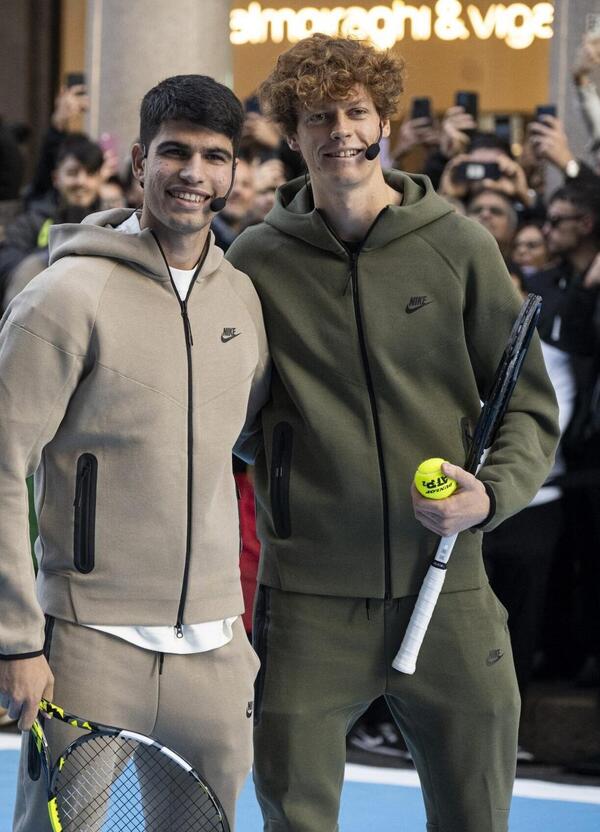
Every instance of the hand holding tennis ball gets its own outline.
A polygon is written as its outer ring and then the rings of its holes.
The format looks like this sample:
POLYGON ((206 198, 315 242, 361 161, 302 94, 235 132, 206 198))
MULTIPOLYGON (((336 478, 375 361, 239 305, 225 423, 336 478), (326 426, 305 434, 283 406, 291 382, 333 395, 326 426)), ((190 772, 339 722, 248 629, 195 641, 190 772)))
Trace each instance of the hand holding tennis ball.
POLYGON ((411 490, 415 518, 426 528, 442 536, 448 536, 480 524, 488 517, 491 505, 490 498, 482 481, 467 471, 441 458, 432 458, 421 463, 416 472, 411 490), (445 499, 451 495, 453 499, 445 499))
POLYGON ((420 463, 414 477, 414 484, 420 494, 429 499, 436 500, 441 500, 446 498, 453 494, 457 487, 457 481, 443 473, 442 466, 447 461, 441 458, 430 458, 420 463))

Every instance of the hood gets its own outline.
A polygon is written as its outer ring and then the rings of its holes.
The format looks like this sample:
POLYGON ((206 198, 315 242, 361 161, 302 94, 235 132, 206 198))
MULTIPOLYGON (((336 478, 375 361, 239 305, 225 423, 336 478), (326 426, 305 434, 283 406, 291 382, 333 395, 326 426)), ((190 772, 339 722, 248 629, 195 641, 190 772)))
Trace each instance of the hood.
MULTIPOLYGON (((367 251, 379 248, 444 216, 454 212, 454 208, 445 200, 436 194, 427 176, 414 174, 408 174, 395 170, 383 171, 386 184, 404 194, 401 206, 390 205, 381 213, 368 235, 362 250, 367 251)), ((278 187, 275 204, 266 217, 265 222, 282 232, 322 249, 339 253, 346 253, 340 242, 330 229, 320 213, 314 206, 311 193, 303 176, 278 187)))
MULTIPOLYGON (((50 265, 66 256, 97 256, 119 261, 160 281, 169 282, 170 278, 165 262, 155 237, 149 228, 145 228, 139 233, 126 233, 115 231, 116 227, 126 220, 135 212, 131 209, 116 208, 88 215, 81 224, 69 224, 55 225, 50 229, 49 246, 50 255, 49 260, 50 265)), ((223 252, 215 245, 214 236, 211 230, 209 249, 198 278, 204 278, 218 269, 223 258, 223 252)))

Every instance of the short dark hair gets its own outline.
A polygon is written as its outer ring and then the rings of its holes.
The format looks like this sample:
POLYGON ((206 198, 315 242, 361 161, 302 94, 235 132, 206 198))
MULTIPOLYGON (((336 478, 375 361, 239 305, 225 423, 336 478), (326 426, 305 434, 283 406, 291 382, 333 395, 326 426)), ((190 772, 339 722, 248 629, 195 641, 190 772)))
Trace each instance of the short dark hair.
POLYGON ((511 158, 514 158, 511 147, 509 142, 499 137, 495 133, 476 131, 472 137, 468 153, 478 149, 494 149, 499 150, 511 158))
POLYGON ((600 243, 600 190, 594 185, 583 183, 569 183, 559 188, 551 194, 548 204, 549 205, 558 200, 569 202, 580 211, 586 214, 591 214, 594 218, 594 225, 592 231, 592 236, 600 243))
POLYGON ((86 169, 88 173, 95 173, 99 171, 102 166, 104 159, 103 152, 100 146, 96 143, 90 140, 89 137, 81 133, 73 133, 67 135, 63 140, 60 145, 57 153, 55 167, 57 167, 68 157, 73 157, 86 169))
POLYGON ((140 111, 140 141, 146 150, 164 122, 170 120, 190 122, 206 129, 227 136, 231 141, 236 152, 240 142, 244 120, 244 113, 241 103, 231 90, 208 76, 192 74, 172 76, 162 81, 146 93, 142 101, 140 111))

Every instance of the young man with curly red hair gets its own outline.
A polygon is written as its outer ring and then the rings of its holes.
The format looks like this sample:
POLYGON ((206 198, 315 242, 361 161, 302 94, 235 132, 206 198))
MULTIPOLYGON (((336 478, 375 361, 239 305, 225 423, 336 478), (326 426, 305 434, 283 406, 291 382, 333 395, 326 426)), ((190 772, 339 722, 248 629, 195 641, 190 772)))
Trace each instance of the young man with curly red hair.
POLYGON ((453 463, 444 468, 461 486, 446 501, 428 502, 409 487, 418 462, 435 454, 458 464, 520 305, 494 240, 483 227, 455 214, 450 205, 435 194, 427 177, 382 170, 378 157, 380 138, 387 135, 402 89, 402 65, 393 57, 358 41, 314 35, 283 54, 261 91, 263 105, 307 164, 308 176, 283 185, 265 222, 242 233, 227 257, 251 276, 261 300, 274 364, 271 399, 262 412, 262 448, 257 455, 256 488, 262 552, 254 627, 255 645, 262 660, 255 709, 255 780, 267 832, 331 832, 335 831, 344 772, 346 732, 374 699, 384 695, 412 753, 422 784, 430 832, 505 832, 515 769, 519 702, 504 613, 488 585, 481 557, 482 529, 490 529, 528 503, 548 472, 557 436, 555 399, 535 342, 497 441, 477 479, 453 463), (438 535, 467 531, 458 539, 442 595, 430 625, 414 677, 391 669, 438 535))

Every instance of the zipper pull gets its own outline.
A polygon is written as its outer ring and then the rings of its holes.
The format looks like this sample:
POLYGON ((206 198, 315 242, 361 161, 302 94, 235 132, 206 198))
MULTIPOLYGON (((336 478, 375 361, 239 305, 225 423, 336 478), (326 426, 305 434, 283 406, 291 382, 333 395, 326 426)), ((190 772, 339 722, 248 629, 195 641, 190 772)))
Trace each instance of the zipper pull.
POLYGON ((187 312, 186 304, 182 304, 181 310, 182 318, 183 318, 186 337, 187 342, 190 347, 193 346, 193 341, 191 325, 187 312))
POLYGON ((181 623, 177 622, 174 628, 176 637, 179 639, 183 638, 183 632, 181 623))
POLYGON ((75 498, 73 503, 74 507, 79 508, 81 505, 84 486, 84 483, 87 478, 89 474, 89 465, 86 464, 82 470, 80 475, 77 481, 75 498))

